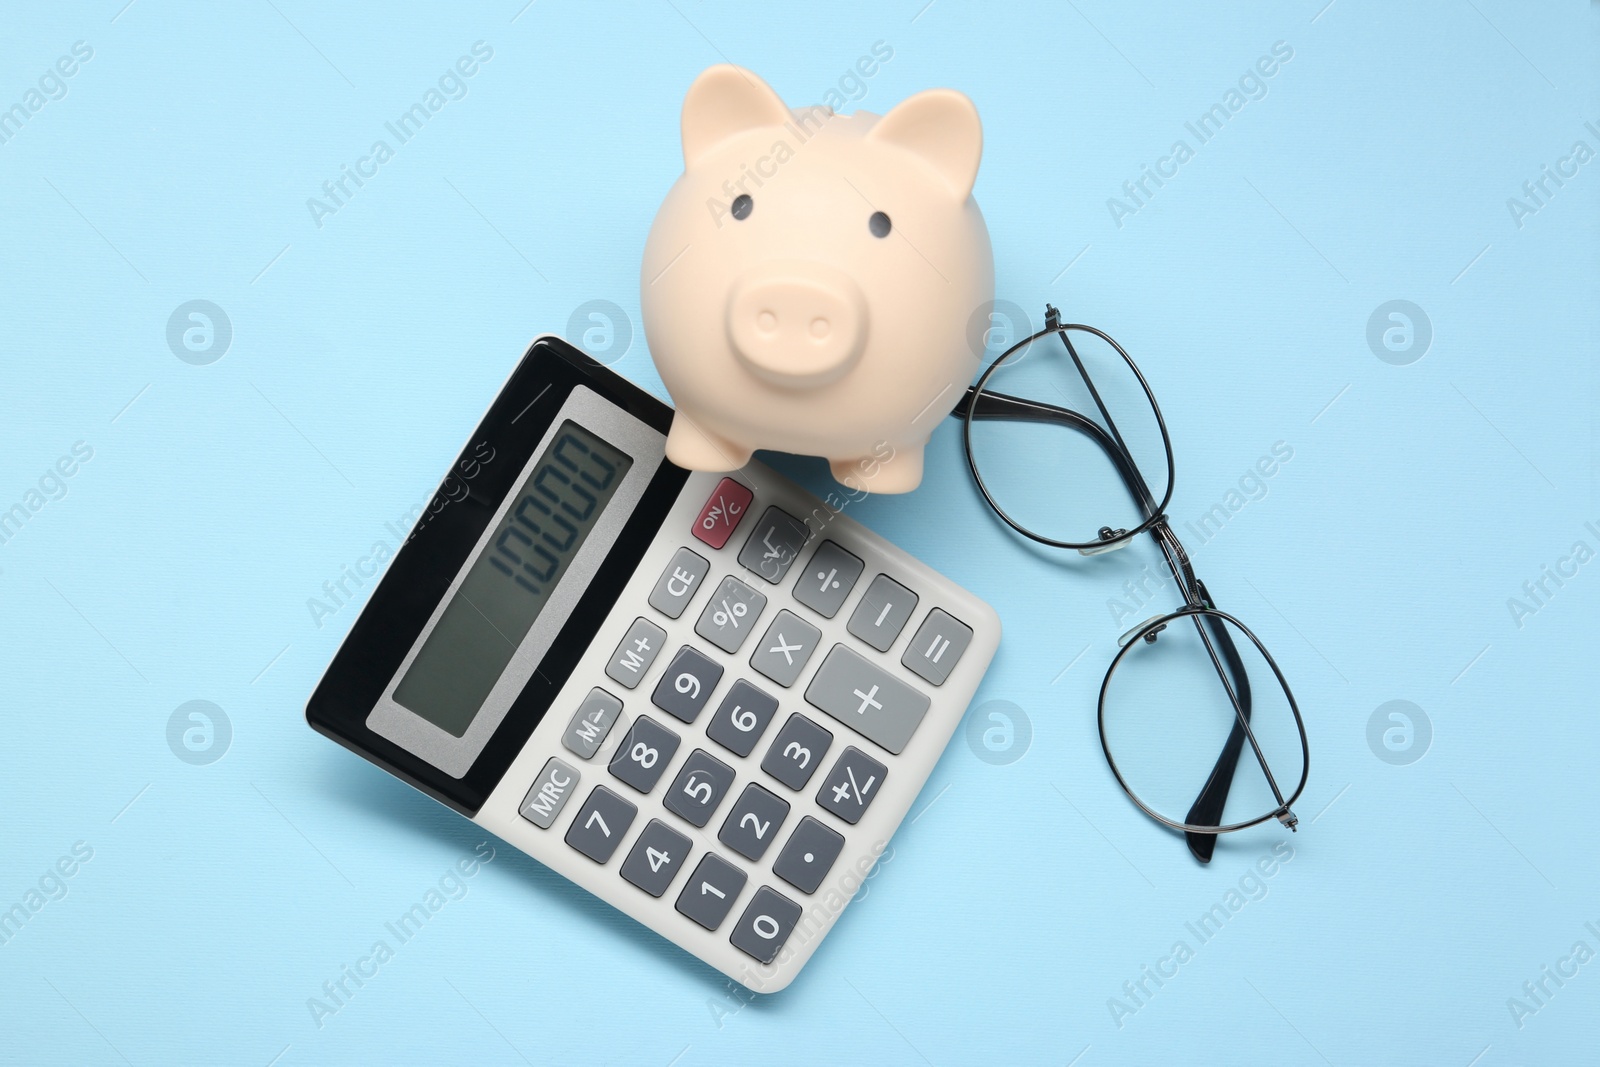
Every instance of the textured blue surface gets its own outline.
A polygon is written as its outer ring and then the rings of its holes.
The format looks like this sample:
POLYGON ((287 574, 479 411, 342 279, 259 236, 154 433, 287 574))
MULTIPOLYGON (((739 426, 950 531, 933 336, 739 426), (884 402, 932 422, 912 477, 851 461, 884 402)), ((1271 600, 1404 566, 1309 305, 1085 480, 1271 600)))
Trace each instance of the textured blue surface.
MULTIPOLYGON (((1592 1059, 1600 1003, 1600 864, 1595 851, 1600 513, 1596 474, 1597 230, 1600 152, 1596 6, 1487 0, 1399 5, 1359 0, 1140 9, 1104 2, 759 5, 673 0, 618 7, 553 0, 411 5, 96 0, 7 6, 0 36, 0 106, 27 112, 0 145, 0 506, 27 512, 0 547, 0 905, 29 913, 0 948, 0 1059, 21 1063, 712 1062, 1231 1062, 1504 1064, 1592 1059), (676 122, 683 91, 700 68, 727 57, 757 70, 794 104, 823 98, 879 40, 894 50, 852 104, 880 111, 922 87, 951 84, 978 102, 988 141, 976 191, 993 233, 1001 296, 1033 310, 1048 299, 1124 341, 1162 397, 1179 454, 1178 521, 1206 513, 1280 440, 1294 455, 1195 557, 1214 594, 1266 638, 1297 686, 1314 755, 1298 836, 1273 828, 1237 835, 1204 870, 1117 793, 1097 748, 1091 708, 1119 627, 1106 602, 1156 557, 1149 544, 1090 562, 1035 553, 996 527, 966 480, 953 423, 935 437, 922 490, 858 505, 856 516, 994 603, 1007 635, 978 701, 1009 700, 1032 722, 1030 747, 1013 763, 984 762, 959 734, 875 877, 801 980, 782 996, 750 1004, 710 970, 496 841, 468 878, 450 874, 486 835, 307 729, 301 707, 358 607, 314 619, 308 603, 425 498, 526 342, 597 298, 624 307, 635 329, 617 370, 661 392, 637 327, 637 262, 656 203, 680 167, 676 122), (319 227, 307 205, 480 40, 493 57, 319 227), (222 307, 233 333, 222 359, 200 366, 175 358, 166 324, 191 299, 222 307), (1399 366, 1374 355, 1367 322, 1390 299, 1422 307, 1433 334, 1424 358, 1399 366), (1431 747, 1407 765, 1377 758, 1368 721, 1389 700, 1411 701, 1431 723, 1431 747), (1278 43, 1293 53, 1204 145, 1185 130, 1278 43), (221 708, 206 765, 177 758, 168 720, 195 699, 221 708), (393 953, 320 1024, 307 1004, 382 938, 393 953), (1129 214, 1106 205, 1183 138, 1193 155, 1129 214), (443 906, 403 945, 384 926, 441 884, 443 906), (1218 903, 1238 905, 1204 943, 1187 926, 1218 903), (1250 873, 1286 839, 1293 856, 1258 881, 1250 873)), ((819 464, 783 465, 820 488, 819 464)))

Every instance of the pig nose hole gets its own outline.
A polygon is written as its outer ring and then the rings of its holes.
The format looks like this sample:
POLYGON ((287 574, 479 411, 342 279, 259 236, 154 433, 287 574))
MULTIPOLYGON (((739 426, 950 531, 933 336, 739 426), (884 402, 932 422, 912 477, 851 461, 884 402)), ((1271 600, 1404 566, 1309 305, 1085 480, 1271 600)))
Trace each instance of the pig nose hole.
POLYGON ((778 322, 776 314, 770 310, 764 309, 757 314, 757 324, 760 331, 765 334, 771 334, 776 331, 778 322))
POLYGON ((812 319, 810 326, 810 332, 813 338, 820 340, 826 339, 831 329, 828 319, 824 317, 817 317, 812 319))

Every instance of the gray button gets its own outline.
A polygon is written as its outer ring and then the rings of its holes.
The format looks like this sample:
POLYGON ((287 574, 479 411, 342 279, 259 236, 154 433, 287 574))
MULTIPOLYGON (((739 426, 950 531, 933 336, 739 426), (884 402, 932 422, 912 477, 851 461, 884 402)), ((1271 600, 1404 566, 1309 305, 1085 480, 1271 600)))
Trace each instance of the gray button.
POLYGON ((542 829, 548 829, 573 793, 580 778, 579 772, 558 758, 552 757, 547 762, 541 773, 535 780, 518 811, 526 819, 542 829))
POLYGON ((662 896, 686 861, 691 846, 688 838, 660 821, 652 819, 644 829, 620 868, 622 877, 655 898, 662 896))
POLYGON ((777 700, 741 678, 733 684, 707 727, 707 736, 740 757, 748 756, 766 729, 777 708, 777 700))
POLYGON ((750 660, 751 666, 765 676, 785 687, 793 686, 821 639, 821 631, 786 609, 779 612, 756 647, 750 660))
POLYGON ((827 618, 833 618, 846 598, 852 590, 864 567, 862 560, 828 539, 821 544, 797 579, 794 589, 794 598, 827 618))
POLYGON ((726 819, 719 833, 719 841, 752 861, 759 861, 770 845, 779 835, 779 830, 789 811, 789 803, 757 784, 749 783, 738 799, 726 819))
POLYGON ((788 720, 778 734, 762 762, 762 769, 793 790, 803 789, 817 769, 831 744, 833 734, 796 712, 788 720))
POLYGON ((802 910, 800 906, 769 887, 763 886, 757 891, 736 925, 730 938, 733 945, 763 964, 770 964, 781 949, 799 918, 802 910))
POLYGON ((850 633, 879 651, 887 651, 897 637, 914 610, 918 600, 918 595, 881 573, 875 578, 852 614, 847 626, 850 633))
POLYGON ((571 719, 563 738, 563 746, 584 759, 592 758, 601 746, 622 710, 622 701, 604 690, 597 687, 592 689, 571 719))
POLYGON ((782 581, 799 552, 809 539, 810 531, 802 521, 774 506, 768 508, 752 530, 738 556, 739 564, 758 574, 769 583, 776 584, 782 581))
POLYGON ((658 707, 686 723, 692 723, 700 712, 722 675, 723 667, 689 646, 684 646, 675 656, 658 682, 652 695, 652 702, 658 707))
POLYGON ((705 826, 734 781, 735 771, 703 750, 696 749, 688 758, 663 799, 664 806, 699 829, 705 826))
POLYGON ((723 922, 747 881, 745 873, 714 854, 709 853, 703 857, 676 901, 676 909, 707 930, 715 931, 723 922))
POLYGON ((666 636, 661 628, 641 617, 632 624, 606 667, 606 674, 627 688, 634 689, 648 671, 659 653, 666 636))
POLYGON ((663 572, 647 600, 652 607, 673 619, 680 617, 688 603, 692 599, 709 567, 707 560, 687 548, 679 548, 663 572))
POLYGON ((934 685, 941 685, 947 678, 970 643, 972 630, 941 609, 934 608, 916 632, 901 658, 901 664, 934 685))
POLYGON ((680 738, 648 717, 639 716, 610 761, 609 769, 613 775, 643 793, 649 793, 665 771, 680 744, 680 738))
POLYGON ((835 645, 806 690, 807 701, 895 754, 902 753, 930 706, 930 697, 897 679, 844 645, 835 645))
POLYGON ((566 843, 602 865, 610 859, 637 815, 637 808, 631 803, 603 786, 597 786, 576 815, 565 836, 566 843))
POLYGON ((884 765, 852 746, 842 753, 827 776, 816 797, 818 804, 853 826, 857 823, 880 791, 888 770, 884 765))
POLYGON ((814 893, 843 849, 844 837, 812 817, 803 818, 781 852, 773 867, 774 873, 792 886, 808 894, 814 893))
POLYGON ((745 638, 750 633, 766 604, 765 595, 732 576, 724 578, 703 610, 695 626, 695 632, 726 652, 735 653, 745 638))

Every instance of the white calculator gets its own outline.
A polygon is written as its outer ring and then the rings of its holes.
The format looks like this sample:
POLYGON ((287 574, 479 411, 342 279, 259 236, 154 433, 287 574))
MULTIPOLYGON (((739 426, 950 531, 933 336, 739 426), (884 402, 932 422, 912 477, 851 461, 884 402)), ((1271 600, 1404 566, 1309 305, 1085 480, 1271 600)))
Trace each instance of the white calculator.
POLYGON ((755 992, 784 989, 821 943, 900 825, 967 708, 999 643, 1000 621, 987 604, 770 469, 754 462, 728 476, 686 472, 664 459, 671 408, 557 338, 537 339, 511 375, 356 620, 307 704, 308 723, 555 870, 755 992))

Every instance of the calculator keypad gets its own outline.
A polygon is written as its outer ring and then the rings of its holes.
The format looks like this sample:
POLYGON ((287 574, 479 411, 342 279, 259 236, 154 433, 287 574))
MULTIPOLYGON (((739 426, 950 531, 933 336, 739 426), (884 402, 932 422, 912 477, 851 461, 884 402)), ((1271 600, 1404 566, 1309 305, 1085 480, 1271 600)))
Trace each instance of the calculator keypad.
POLYGON ((741 678, 732 686, 707 727, 709 737, 736 755, 744 757, 749 755, 761 738, 778 707, 778 701, 741 678))
POLYGON ((642 793, 649 794, 667 768, 680 743, 680 737, 646 716, 639 716, 611 760, 609 769, 613 775, 642 793))
POLYGON ((930 709, 932 687, 944 685, 974 639, 974 629, 943 608, 930 605, 906 642, 920 596, 890 573, 882 573, 836 539, 814 539, 805 523, 779 506, 757 507, 757 522, 741 523, 755 497, 739 482, 724 477, 694 522, 693 535, 646 587, 649 617, 635 617, 604 670, 624 690, 591 687, 559 737, 575 762, 550 757, 520 802, 521 818, 543 829, 562 824, 566 844, 602 866, 619 857, 615 876, 650 897, 673 900, 675 911, 760 963, 772 963, 804 913, 802 901, 820 891, 849 846, 849 836, 881 792, 892 762, 883 752, 903 753, 930 709), (595 785, 570 816, 582 779, 582 763, 604 750, 610 775, 629 788, 595 785), (613 752, 606 744, 628 701, 634 701, 632 722, 613 752), (654 667, 669 644, 676 647, 662 669, 654 667), (769 597, 778 601, 774 615, 765 616, 769 597), (659 806, 638 798, 658 794, 659 806))
POLYGON ((821 640, 821 631, 785 608, 778 613, 757 645, 750 659, 751 666, 769 679, 786 688, 791 687, 801 674, 821 640))
POLYGON ((736 578, 729 576, 724 578, 703 610, 695 626, 696 633, 725 652, 736 653, 746 637, 752 630, 766 603, 765 595, 736 578))
POLYGON ((777 837, 790 808, 789 803, 756 783, 749 783, 725 819, 719 834, 720 841, 749 860, 759 861, 777 837))
POLYGON ((684 646, 674 657, 661 677, 652 695, 652 703, 685 723, 692 723, 699 714, 723 673, 723 667, 692 647, 684 646))
POLYGON ((735 780, 734 769, 701 749, 696 749, 688 758, 663 799, 666 808, 697 828, 704 828, 735 780))
POLYGON ((804 788, 821 763, 832 741, 831 733, 796 712, 787 721, 773 742, 762 762, 762 770, 797 792, 804 788))

